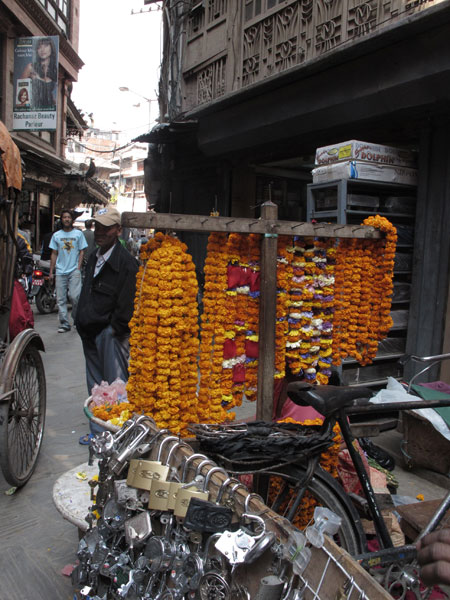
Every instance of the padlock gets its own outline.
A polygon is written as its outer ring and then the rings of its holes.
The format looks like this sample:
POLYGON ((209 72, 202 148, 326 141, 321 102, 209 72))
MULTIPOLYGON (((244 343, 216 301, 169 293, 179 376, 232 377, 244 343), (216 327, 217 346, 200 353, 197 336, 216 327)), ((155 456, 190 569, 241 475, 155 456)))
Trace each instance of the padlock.
MULTIPOLYGON (((196 498, 191 498, 185 518, 184 527, 198 532, 213 533, 226 530, 230 527, 233 514, 231 509, 219 505, 219 504, 196 498)), ((203 489, 208 490, 210 480, 213 474, 220 471, 226 477, 225 481, 228 480, 226 471, 219 467, 214 467, 208 471, 205 478, 203 489)))
MULTIPOLYGON (((197 479, 201 472, 202 467, 206 464, 214 464, 209 459, 205 459, 198 465, 195 478, 191 483, 182 485, 184 486, 178 491, 175 505, 174 514, 178 517, 185 517, 191 498, 199 498, 204 500, 208 500, 209 494, 204 485, 206 478, 203 481, 203 490, 199 490, 200 481, 194 481, 197 479), (188 489, 196 486, 197 490, 188 489)), ((192 459, 199 457, 194 454, 186 460, 183 476, 187 471, 187 465, 192 459)))
MULTIPOLYGON (((175 509, 176 499, 178 492, 181 488, 183 484, 181 482, 171 481, 170 483, 167 510, 172 511, 175 509)), ((182 446, 184 446, 190 449, 189 445, 182 441, 177 444, 175 444, 171 447, 166 460, 166 464, 170 466, 170 462, 173 454, 176 449, 182 446)))
MULTIPOLYGON (((135 485, 134 481, 139 464, 139 463, 146 462, 149 468, 151 466, 147 463, 151 463, 155 461, 143 461, 143 459, 132 459, 129 464, 129 468, 126 482, 128 486, 133 487, 140 487, 135 485)), ((160 435, 170 431, 168 430, 161 430, 152 438, 153 443, 160 435)), ((141 422, 143 415, 137 419, 137 422, 141 422)), ((150 488, 147 486, 139 489, 144 489, 148 490, 150 488)))
MULTIPOLYGON (((168 510, 168 505, 170 494, 171 482, 164 480, 165 481, 155 479, 154 477, 150 491, 148 507, 151 510, 163 511, 168 510)), ((167 456, 165 467, 167 467, 168 473, 169 475, 170 467, 169 460, 170 460, 172 448, 177 447, 180 445, 179 439, 172 436, 162 441, 158 453, 158 460, 160 460, 162 456, 162 448, 166 443, 166 442, 175 440, 175 442, 167 456)))
MULTIPOLYGON (((184 483, 186 483, 186 479, 188 472, 188 467, 191 462, 198 458, 202 458, 204 460, 208 460, 206 456, 200 453, 194 453, 185 459, 181 479, 182 483, 175 482, 171 482, 169 494, 168 510, 174 511, 175 509, 177 496, 179 491, 183 486, 184 483)), ((189 448, 191 448, 182 441, 181 445, 185 445, 189 448)), ((174 450, 175 446, 171 448, 170 453, 174 450)))
POLYGON ((139 461, 139 459, 132 459, 130 462, 128 473, 127 477, 126 482, 129 487, 135 487, 134 484, 134 479, 138 465, 139 461))
POLYGON ((238 481, 236 481, 236 483, 232 486, 228 495, 228 497, 224 503, 225 505, 235 511, 237 502, 236 501, 235 497, 235 493, 239 488, 243 488, 247 493, 249 491, 248 490, 246 486, 242 483, 238 481))
MULTIPOLYGON (((134 438, 130 441, 124 440, 123 443, 111 457, 108 462, 108 468, 116 475, 120 475, 125 466, 125 465, 138 448, 152 431, 150 426, 151 420, 147 418, 144 415, 136 420, 136 425, 134 429, 134 438)), ((153 443, 161 434, 163 432, 159 432, 153 436, 153 437, 149 443, 153 443)))
POLYGON ((165 481, 169 473, 169 467, 162 464, 160 459, 163 446, 168 442, 174 440, 178 441, 178 438, 174 436, 167 436, 161 443, 158 452, 157 459, 152 461, 144 460, 139 460, 133 480, 132 486, 140 489, 151 490, 151 487, 153 480, 158 481, 165 481))

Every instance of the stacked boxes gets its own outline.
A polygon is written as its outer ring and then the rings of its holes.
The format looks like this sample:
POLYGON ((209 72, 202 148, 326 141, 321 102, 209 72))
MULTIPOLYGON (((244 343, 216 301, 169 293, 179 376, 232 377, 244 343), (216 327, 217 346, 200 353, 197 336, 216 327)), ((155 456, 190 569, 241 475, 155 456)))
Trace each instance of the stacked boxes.
POLYGON ((316 149, 315 163, 317 167, 312 171, 313 183, 320 183, 338 179, 360 179, 412 185, 417 185, 416 155, 413 151, 354 140, 344 142, 316 149))

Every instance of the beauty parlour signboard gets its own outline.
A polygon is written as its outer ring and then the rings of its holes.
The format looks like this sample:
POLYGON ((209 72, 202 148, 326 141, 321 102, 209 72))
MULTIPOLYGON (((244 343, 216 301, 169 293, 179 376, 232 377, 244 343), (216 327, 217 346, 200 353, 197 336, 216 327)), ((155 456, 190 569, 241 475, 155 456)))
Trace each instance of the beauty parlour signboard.
POLYGON ((13 115, 13 129, 34 131, 45 130, 56 130, 57 120, 59 45, 59 36, 35 36, 15 39, 14 60, 14 75, 13 86, 14 92, 13 115))

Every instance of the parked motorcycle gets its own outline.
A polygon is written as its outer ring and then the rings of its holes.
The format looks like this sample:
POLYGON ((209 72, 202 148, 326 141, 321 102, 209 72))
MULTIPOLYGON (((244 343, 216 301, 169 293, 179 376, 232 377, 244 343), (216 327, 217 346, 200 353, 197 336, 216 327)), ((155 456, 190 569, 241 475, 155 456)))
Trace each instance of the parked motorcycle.
POLYGON ((57 301, 56 298, 55 284, 50 282, 49 275, 49 270, 43 267, 33 270, 31 292, 31 296, 35 297, 36 307, 41 314, 49 314, 55 310, 57 301))

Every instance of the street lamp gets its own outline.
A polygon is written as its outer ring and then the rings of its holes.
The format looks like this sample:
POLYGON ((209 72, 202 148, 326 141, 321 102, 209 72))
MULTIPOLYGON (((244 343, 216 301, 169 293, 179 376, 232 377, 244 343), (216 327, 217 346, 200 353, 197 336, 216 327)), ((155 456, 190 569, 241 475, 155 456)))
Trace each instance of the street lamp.
POLYGON ((152 102, 156 102, 159 100, 155 99, 150 99, 132 90, 128 87, 124 86, 120 86, 119 89, 122 92, 129 92, 141 98, 147 102, 149 107, 149 124, 148 126, 150 130, 150 128, 152 120, 151 119, 151 104, 152 102))

